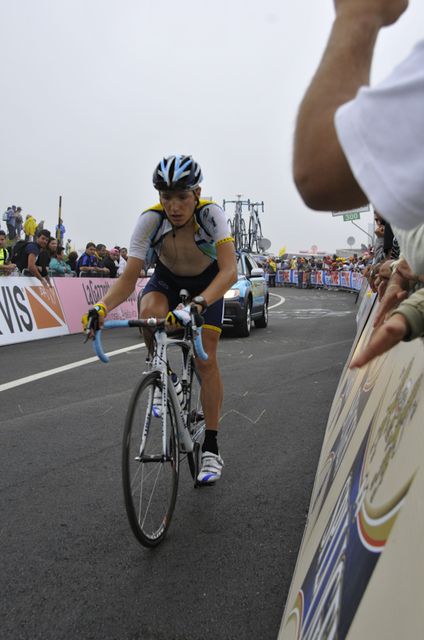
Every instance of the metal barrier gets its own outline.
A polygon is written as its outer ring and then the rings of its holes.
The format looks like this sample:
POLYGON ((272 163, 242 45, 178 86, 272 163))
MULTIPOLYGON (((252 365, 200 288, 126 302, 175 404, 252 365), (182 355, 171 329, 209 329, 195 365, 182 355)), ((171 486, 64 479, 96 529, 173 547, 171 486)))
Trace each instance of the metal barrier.
MULTIPOLYGON (((310 271, 287 270, 279 269, 275 275, 275 286, 297 286, 300 288, 334 288, 358 291, 362 288, 363 277, 360 272, 352 271, 334 271, 336 272, 322 270, 310 271)), ((268 279, 270 274, 266 274, 268 279)))

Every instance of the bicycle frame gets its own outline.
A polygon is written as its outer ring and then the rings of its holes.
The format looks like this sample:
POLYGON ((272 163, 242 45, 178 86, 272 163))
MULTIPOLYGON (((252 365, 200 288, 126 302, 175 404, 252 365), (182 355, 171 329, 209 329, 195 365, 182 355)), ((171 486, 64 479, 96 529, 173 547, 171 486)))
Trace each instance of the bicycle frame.
POLYGON ((187 351, 187 357, 182 357, 183 365, 183 373, 179 382, 184 383, 183 390, 185 396, 190 372, 189 369, 193 348, 185 335, 183 339, 169 338, 164 329, 158 329, 154 334, 155 348, 150 371, 156 371, 160 373, 163 387, 162 400, 162 414, 163 418, 162 425, 163 447, 163 454, 166 455, 167 435, 166 423, 167 413, 165 405, 165 399, 171 396, 174 406, 178 408, 177 415, 177 425, 180 442, 184 453, 191 453, 194 448, 194 442, 187 428, 187 415, 182 408, 171 379, 171 372, 168 361, 168 347, 180 347, 182 352, 187 351))
MULTIPOLYGON (((150 371, 160 372, 162 388, 162 429, 163 455, 166 456, 167 437, 166 420, 167 413, 165 406, 165 399, 171 396, 173 405, 178 409, 176 413, 178 435, 183 446, 183 453, 193 453, 196 434, 190 435, 187 427, 188 423, 188 415, 183 411, 174 388, 171 378, 168 360, 168 350, 169 346, 180 348, 185 357, 182 358, 183 364, 182 382, 184 382, 185 396, 190 373, 189 369, 194 350, 201 359, 206 361, 208 357, 203 348, 201 336, 201 327, 197 327, 193 320, 191 326, 184 327, 184 335, 182 339, 168 337, 165 331, 165 320, 151 319, 106 321, 103 328, 136 327, 145 327, 156 328, 153 334, 155 345, 150 371)), ((94 349, 100 360, 104 362, 109 362, 108 356, 104 353, 101 342, 101 329, 95 334, 94 349)))

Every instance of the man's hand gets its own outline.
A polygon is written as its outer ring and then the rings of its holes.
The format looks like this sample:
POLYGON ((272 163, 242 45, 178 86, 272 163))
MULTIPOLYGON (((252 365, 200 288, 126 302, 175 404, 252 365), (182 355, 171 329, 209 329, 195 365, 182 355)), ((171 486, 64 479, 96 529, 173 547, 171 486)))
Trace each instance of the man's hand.
POLYGON ((107 311, 106 307, 103 303, 99 302, 91 309, 87 313, 82 316, 83 331, 87 334, 87 338, 94 338, 95 332, 102 328, 107 311))
MULTIPOLYGON (((410 286, 410 282, 416 280, 416 276, 410 268, 406 260, 402 258, 397 264, 396 269, 391 275, 390 279, 387 284, 383 283, 378 287, 379 299, 381 302, 373 323, 374 327, 380 326, 389 312, 398 306, 401 302, 407 298, 410 286)), ((385 264, 380 268, 386 269, 385 264)))
POLYGON ((408 7, 408 0, 335 0, 335 7, 337 16, 349 14, 352 18, 359 16, 373 20, 379 28, 391 25, 396 22, 408 7))
POLYGON ((410 329, 409 325, 405 317, 399 313, 397 313, 391 317, 381 326, 376 329, 372 334, 368 343, 364 349, 352 359, 349 368, 362 367, 376 357, 384 353, 400 342, 408 333, 410 329))
POLYGON ((179 327, 187 325, 191 320, 190 309, 190 305, 184 306, 180 303, 175 310, 169 312, 166 318, 167 324, 173 327, 179 327))
POLYGON ((398 306, 404 300, 408 297, 408 292, 399 284, 395 282, 389 281, 374 320, 373 325, 374 328, 382 325, 387 314, 398 306))

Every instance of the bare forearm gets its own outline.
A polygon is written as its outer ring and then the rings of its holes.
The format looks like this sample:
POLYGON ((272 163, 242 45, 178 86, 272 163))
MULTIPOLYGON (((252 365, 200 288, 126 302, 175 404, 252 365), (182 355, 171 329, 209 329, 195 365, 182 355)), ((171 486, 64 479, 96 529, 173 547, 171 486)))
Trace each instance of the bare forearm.
POLYGON ((367 200, 352 174, 337 137, 334 122, 335 112, 340 106, 353 98, 360 87, 368 84, 373 53, 378 31, 378 24, 371 19, 358 16, 354 19, 348 15, 342 14, 335 20, 328 44, 319 67, 305 95, 299 111, 295 136, 294 159, 294 179, 305 202, 313 208, 327 210, 331 209, 336 210, 364 204, 367 200))

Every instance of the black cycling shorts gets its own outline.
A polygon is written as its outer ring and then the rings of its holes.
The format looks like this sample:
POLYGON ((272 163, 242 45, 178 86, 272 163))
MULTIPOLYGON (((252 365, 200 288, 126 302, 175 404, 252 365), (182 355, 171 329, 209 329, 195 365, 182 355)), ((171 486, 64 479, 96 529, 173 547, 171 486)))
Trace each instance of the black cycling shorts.
MULTIPOLYGON (((163 294, 167 297, 170 311, 174 309, 181 303, 180 293, 181 289, 186 289, 190 294, 191 298, 201 294, 218 274, 219 269, 216 261, 212 262, 203 272, 195 276, 180 276, 173 273, 166 267, 162 263, 158 261, 156 265, 154 273, 143 290, 142 297, 149 292, 159 292, 163 294)), ((224 303, 224 299, 222 298, 209 306, 203 314, 204 322, 204 327, 221 332, 223 320, 224 303)))

